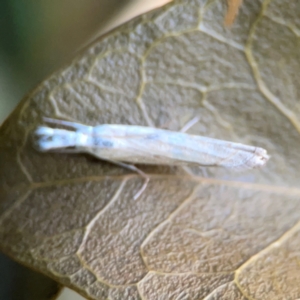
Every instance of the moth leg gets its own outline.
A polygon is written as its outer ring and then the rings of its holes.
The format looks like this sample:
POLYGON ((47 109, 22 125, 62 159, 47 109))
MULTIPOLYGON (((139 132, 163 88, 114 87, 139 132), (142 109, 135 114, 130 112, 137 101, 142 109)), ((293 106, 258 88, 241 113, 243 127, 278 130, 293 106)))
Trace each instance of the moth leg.
MULTIPOLYGON (((187 131, 198 122, 199 122, 200 118, 197 116, 196 116, 185 124, 180 131, 181 132, 185 132, 187 131)), ((193 174, 189 169, 187 166, 183 166, 182 168, 187 174, 192 175, 193 175, 193 174)), ((204 174, 204 177, 207 178, 208 178, 208 176, 206 171, 203 167, 202 170, 204 174)))
POLYGON ((74 122, 57 119, 50 118, 46 117, 43 118, 43 119, 45 122, 55 124, 67 126, 76 130, 78 130, 82 132, 89 132, 94 128, 91 126, 89 126, 74 122))
POLYGON ((149 178, 146 173, 145 173, 139 169, 135 166, 130 164, 123 163, 118 161, 114 161, 106 159, 102 159, 101 157, 101 159, 116 165, 124 168, 128 169, 137 173, 142 177, 145 179, 144 183, 140 190, 135 194, 134 199, 135 200, 139 198, 142 193, 143 193, 147 186, 150 179, 149 178))
POLYGON ((144 178, 144 183, 140 189, 134 196, 134 200, 138 199, 142 193, 143 193, 147 186, 150 179, 149 178, 145 173, 133 165, 122 163, 118 162, 119 165, 130 170, 137 172, 138 174, 144 178))
POLYGON ((185 124, 180 131, 181 132, 186 132, 188 130, 198 122, 199 122, 200 118, 196 116, 185 124))

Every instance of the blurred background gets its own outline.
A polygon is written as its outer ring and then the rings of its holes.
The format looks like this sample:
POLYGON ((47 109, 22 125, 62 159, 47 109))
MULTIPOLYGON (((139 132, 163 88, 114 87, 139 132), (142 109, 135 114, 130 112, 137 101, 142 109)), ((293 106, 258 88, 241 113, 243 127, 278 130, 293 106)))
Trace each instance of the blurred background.
MULTIPOLYGON (((40 82, 42 81, 54 71, 70 61, 82 47, 94 40, 102 34, 142 13, 160 6, 171 0, 46 0, 42 1, 26 0, 1 0, 0 5, 0 124, 5 120, 24 96, 40 82)), ((55 282, 14 262, 0 253, 0 300, 42 300, 46 299, 73 300, 84 299, 69 289, 63 289, 58 298, 59 287, 55 282)))
POLYGON ((81 48, 102 34, 136 16, 142 13, 160 6, 171 0, 48 0, 41 1, 27 0, 1 0, 0 5, 0 124, 6 118, 23 96, 55 70, 71 60, 81 48))

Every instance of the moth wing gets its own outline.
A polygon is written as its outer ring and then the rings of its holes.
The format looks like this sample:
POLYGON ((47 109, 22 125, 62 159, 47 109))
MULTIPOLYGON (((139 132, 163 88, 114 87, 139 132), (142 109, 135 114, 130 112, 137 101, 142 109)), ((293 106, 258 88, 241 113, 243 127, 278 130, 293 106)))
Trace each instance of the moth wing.
POLYGON ((101 149, 97 156, 116 161, 138 164, 171 165, 184 165, 191 164, 203 166, 220 166, 242 170, 256 167, 264 165, 269 158, 266 151, 261 148, 209 138, 181 133, 146 127, 130 126, 122 128, 126 130, 126 134, 122 133, 119 137, 115 132, 112 139, 113 148, 102 150, 101 149))

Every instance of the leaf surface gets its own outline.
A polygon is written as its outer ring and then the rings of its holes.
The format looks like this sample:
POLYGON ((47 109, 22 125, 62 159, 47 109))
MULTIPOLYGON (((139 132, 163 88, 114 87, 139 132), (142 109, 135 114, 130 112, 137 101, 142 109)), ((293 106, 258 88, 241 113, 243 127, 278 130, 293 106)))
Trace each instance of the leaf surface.
POLYGON ((298 76, 300 70, 299 23, 300 8, 296 0, 284 6, 282 1, 244 1, 237 18, 231 29, 223 27, 226 1, 177 1, 133 20, 107 35, 88 49, 68 66, 54 74, 27 96, 0 129, 0 244, 1 250, 23 264, 36 269, 92 299, 295 299, 300 297, 299 275, 300 207, 299 170, 300 156, 299 87, 298 76), (177 130, 194 117, 199 116, 201 121, 190 129, 190 133, 255 145, 268 149, 272 157, 265 168, 241 173, 219 169, 213 169, 139 166, 151 179, 148 187, 138 200, 132 200, 144 181, 137 174, 81 154, 39 153, 33 149, 31 135, 44 116, 68 119, 91 125, 104 123, 152 126, 177 130))

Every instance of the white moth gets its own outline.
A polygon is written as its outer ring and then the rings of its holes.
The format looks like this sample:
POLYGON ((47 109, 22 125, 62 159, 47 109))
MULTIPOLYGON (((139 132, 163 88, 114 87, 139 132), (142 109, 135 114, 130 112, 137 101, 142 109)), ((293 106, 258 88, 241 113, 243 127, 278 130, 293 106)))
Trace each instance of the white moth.
POLYGON ((174 165, 183 165, 216 166, 240 170, 261 167, 268 161, 269 157, 266 150, 262 148, 236 143, 200 136, 160 129, 148 127, 128 125, 119 125, 107 124, 95 126, 89 126, 73 122, 53 119, 45 118, 46 122, 67 126, 72 129, 64 129, 41 126, 36 129, 35 134, 37 138, 36 145, 39 151, 56 151, 72 153, 84 152, 92 155, 100 159, 111 162, 139 173, 146 179, 144 186, 135 197, 137 199, 146 187, 149 180, 146 174, 131 164, 174 165))

